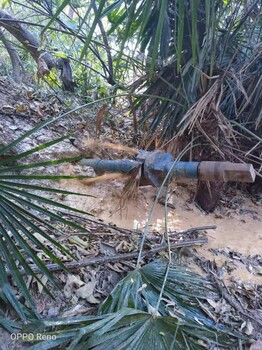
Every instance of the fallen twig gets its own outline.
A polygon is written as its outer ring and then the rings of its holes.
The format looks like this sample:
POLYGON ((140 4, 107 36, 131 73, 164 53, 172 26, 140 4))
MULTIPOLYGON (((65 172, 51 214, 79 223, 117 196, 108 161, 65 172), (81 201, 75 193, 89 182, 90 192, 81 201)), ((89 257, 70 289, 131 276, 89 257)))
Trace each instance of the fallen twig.
POLYGON ((242 306, 232 294, 230 294, 230 293, 225 285, 223 280, 222 280, 217 276, 215 272, 210 270, 209 272, 211 273, 219 291, 224 299, 240 314, 249 319, 256 322, 259 326, 262 326, 262 320, 249 314, 242 306))
MULTIPOLYGON (((211 229, 215 229, 218 227, 214 225, 212 225, 210 226, 195 227, 184 230, 178 231, 168 231, 168 237, 172 240, 177 239, 176 236, 181 235, 183 235, 196 232, 198 231, 211 229), (176 238, 171 238, 174 237, 176 238)), ((154 242, 158 241, 162 239, 163 242, 163 237, 159 236, 156 237, 150 237, 150 241, 154 241, 154 242)))
MULTIPOLYGON (((215 225, 208 225, 210 226, 205 226, 195 227, 180 231, 175 231, 176 234, 186 234, 198 231, 200 231, 212 229, 216 229, 218 227, 215 225)), ((171 234, 173 234, 172 231, 171 234)))
MULTIPOLYGON (((111 262, 116 262, 130 259, 137 258, 139 253, 135 252, 131 253, 120 254, 112 256, 107 256, 99 257, 88 259, 84 259, 80 261, 76 261, 64 263, 64 267, 69 270, 78 269, 83 267, 92 265, 105 264, 111 262)), ((198 239, 183 241, 171 244, 170 247, 172 249, 176 249, 196 245, 202 245, 208 242, 207 238, 198 239)), ((147 256, 159 252, 168 248, 167 244, 163 244, 150 250, 142 252, 142 257, 147 256)), ((46 267, 49 271, 58 271, 63 270, 63 266, 53 263, 55 264, 47 264, 46 267)), ((41 272, 37 266, 33 265, 31 267, 34 272, 37 273, 41 272)), ((23 275, 29 275, 24 269, 19 272, 23 275)), ((10 271, 6 274, 11 275, 10 271)))
MULTIPOLYGON (((110 224, 105 223, 101 221, 99 221, 81 216, 76 214, 71 214, 60 212, 61 214, 69 216, 74 217, 80 218, 81 220, 96 224, 96 225, 115 230, 124 235, 128 235, 135 233, 142 233, 142 231, 140 230, 134 230, 123 228, 110 224)), ((215 229, 218 227, 215 225, 211 225, 207 226, 202 226, 190 228, 185 230, 177 231, 171 231, 169 232, 169 236, 180 234, 187 234, 198 231, 210 230, 211 229, 215 229)), ((89 234, 99 236, 100 234, 99 232, 94 234, 93 233, 89 233, 89 234)))
MULTIPOLYGON (((66 216, 75 217, 80 219, 84 221, 92 223, 98 226, 106 228, 115 230, 117 232, 122 234, 120 235, 127 235, 129 236, 130 234, 140 232, 140 231, 121 228, 115 225, 104 223, 106 222, 99 221, 92 219, 84 217, 80 215, 69 213, 59 212, 62 214, 66 216)), ((98 233, 94 235, 99 235, 99 233, 98 233)))

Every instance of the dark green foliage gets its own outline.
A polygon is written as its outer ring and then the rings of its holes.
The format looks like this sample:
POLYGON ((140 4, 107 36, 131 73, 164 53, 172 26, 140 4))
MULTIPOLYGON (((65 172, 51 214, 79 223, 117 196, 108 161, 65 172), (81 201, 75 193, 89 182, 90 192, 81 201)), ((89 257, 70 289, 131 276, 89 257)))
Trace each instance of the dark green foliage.
MULTIPOLYGON (((63 176, 48 175, 31 173, 27 175, 27 170, 46 166, 50 166, 69 161, 76 160, 76 158, 54 160, 42 162, 22 163, 29 155, 33 155, 65 139, 65 137, 63 137, 34 148, 28 151, 8 157, 3 157, 0 161, 0 255, 1 262, 0 269, 1 298, 7 305, 11 305, 22 319, 26 320, 28 317, 26 309, 18 300, 7 278, 7 269, 12 276, 19 290, 27 301, 30 307, 37 316, 37 314, 28 289, 21 272, 21 267, 27 275, 32 275, 41 284, 46 292, 50 293, 39 277, 32 268, 32 263, 56 285, 56 280, 46 267, 43 261, 38 257, 36 249, 40 249, 50 260, 58 264, 65 270, 62 262, 49 247, 53 247, 69 257, 73 257, 71 253, 61 244, 55 239, 50 236, 59 231, 58 223, 62 224, 81 231, 85 231, 84 228, 56 214, 51 208, 68 210, 83 214, 87 214, 86 213, 42 196, 39 192, 54 193, 58 193, 68 195, 77 193, 57 189, 45 186, 41 186, 41 183, 25 183, 24 180, 54 180, 63 178, 63 176), (50 245, 42 243, 37 235, 42 236, 50 245)), ((9 145, 5 146, 0 149, 0 154, 3 154, 25 138, 30 135, 36 130, 32 130, 9 145)), ((35 129, 39 129, 38 125, 35 129)))
MULTIPOLYGON (((172 31, 171 23, 175 23, 174 35, 175 39, 169 47, 169 60, 161 60, 156 68, 152 79, 143 79, 139 89, 146 94, 169 98, 173 103, 162 101, 158 98, 137 97, 136 107, 143 110, 141 124, 148 132, 148 140, 157 138, 164 142, 176 138, 188 142, 191 138, 190 132, 203 137, 202 146, 208 145, 210 155, 212 147, 219 157, 238 158, 255 146, 248 158, 254 161, 254 155, 259 153, 260 146, 255 144, 262 139, 261 106, 261 41, 262 21, 258 15, 261 4, 257 1, 250 2, 248 6, 244 8, 241 1, 230 2, 198 1, 198 9, 195 6, 197 2, 185 1, 180 0, 176 2, 174 10, 170 16, 170 27, 172 31), (237 143, 236 132, 242 132, 242 146, 237 143), (240 150, 236 152, 232 151, 232 147, 240 150)), ((154 23, 154 15, 152 10, 151 16, 154 23)))
POLYGON ((45 341, 31 347, 32 350, 39 349, 46 350, 63 343, 63 348, 72 350, 83 349, 135 349, 140 350, 149 348, 153 350, 168 349, 206 349, 205 345, 215 344, 230 348, 243 338, 237 333, 206 318, 199 308, 198 300, 218 297, 207 281, 182 267, 171 265, 158 311, 156 307, 166 271, 167 264, 163 261, 156 261, 130 273, 127 277, 118 284, 100 308, 102 315, 94 317, 74 317, 70 319, 47 320, 36 322, 32 325, 28 325, 25 330, 34 332, 44 330, 51 334, 56 336, 55 342, 45 341))
MULTIPOLYGON (((166 263, 157 260, 143 267, 132 272, 119 283, 110 295, 102 304, 100 308, 100 313, 109 313, 117 311, 121 308, 126 307, 131 307, 146 311, 151 311, 156 305, 162 286, 166 271, 166 263)), ((182 307, 185 305, 190 306, 198 304, 198 300, 205 299, 208 297, 212 299, 217 297, 217 294, 212 290, 211 286, 208 282, 185 267, 177 266, 172 266, 169 270, 163 296, 169 300, 171 295, 174 303, 182 307)), ((166 313, 164 302, 161 308, 161 314, 165 315, 166 313)))

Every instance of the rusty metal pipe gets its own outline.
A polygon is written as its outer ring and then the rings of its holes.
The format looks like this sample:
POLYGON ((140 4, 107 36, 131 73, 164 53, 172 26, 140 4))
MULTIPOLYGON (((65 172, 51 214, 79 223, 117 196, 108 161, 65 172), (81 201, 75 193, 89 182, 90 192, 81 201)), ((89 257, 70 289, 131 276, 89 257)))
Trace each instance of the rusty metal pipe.
POLYGON ((88 159, 84 159, 80 161, 80 165, 86 165, 92 167, 96 173, 106 172, 128 174, 136 167, 141 166, 142 168, 142 178, 143 182, 159 187, 165 177, 171 169, 171 176, 178 178, 186 178, 197 179, 206 181, 227 182, 231 181, 238 182, 255 182, 255 171, 252 164, 212 161, 192 162, 174 162, 174 159, 172 155, 158 150, 153 152, 143 151, 140 152, 135 160, 121 159, 123 160, 110 160, 88 159))
POLYGON ((238 163, 225 162, 213 161, 203 161, 199 163, 198 170, 198 178, 201 180, 223 182, 230 182, 228 181, 251 183, 255 181, 256 174, 252 164, 238 163))

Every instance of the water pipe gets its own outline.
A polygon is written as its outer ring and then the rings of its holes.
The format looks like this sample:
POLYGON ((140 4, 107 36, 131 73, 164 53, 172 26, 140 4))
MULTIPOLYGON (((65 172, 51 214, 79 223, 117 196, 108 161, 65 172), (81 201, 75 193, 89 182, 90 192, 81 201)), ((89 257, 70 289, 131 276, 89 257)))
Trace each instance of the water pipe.
POLYGON ((181 161, 175 162, 173 156, 169 153, 165 153, 161 151, 147 152, 149 151, 140 151, 135 161, 126 159, 118 160, 82 159, 79 164, 92 167, 96 173, 102 173, 106 172, 128 174, 132 172, 132 170, 139 166, 142 166, 142 178, 143 184, 150 184, 159 187, 170 169, 172 168, 172 177, 179 178, 184 178, 204 180, 208 181, 227 182, 231 181, 238 182, 244 182, 251 183, 255 181, 255 171, 252 164, 214 161, 188 162, 181 161))

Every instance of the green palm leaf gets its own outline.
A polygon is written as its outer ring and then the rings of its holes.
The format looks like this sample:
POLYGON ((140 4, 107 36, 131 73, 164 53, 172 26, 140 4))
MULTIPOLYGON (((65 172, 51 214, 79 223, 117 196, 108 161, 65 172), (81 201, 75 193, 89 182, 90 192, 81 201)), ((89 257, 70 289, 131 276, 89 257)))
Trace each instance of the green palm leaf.
POLYGON ((80 60, 82 60, 84 56, 85 56, 90 43, 94 32, 97 25, 100 19, 100 17, 104 7, 106 1, 105 0, 101 0, 99 3, 99 6, 97 12, 95 13, 95 17, 90 29, 80 56, 80 60))
MULTIPOLYGON (((27 321, 36 317, 37 315, 32 314, 29 309, 26 308, 23 304, 19 302, 15 293, 8 280, 6 271, 2 260, 0 263, 0 298, 2 305, 2 309, 4 305, 11 307, 23 321, 27 321)), ((4 318, 0 318, 0 324, 8 331, 14 331, 14 323, 11 321, 7 320, 4 318)), ((4 245, 4 254, 9 252, 6 252, 6 248, 4 245)), ((15 327, 19 329, 19 326, 15 327)), ((1 308, 1 312, 2 314, 2 310, 1 308)))
POLYGON ((93 349, 100 350, 104 349, 133 350, 144 350, 148 349, 157 350, 170 350, 168 349, 181 350, 188 349, 197 350, 206 349, 205 344, 209 344, 222 345, 226 347, 231 347, 237 343, 239 334, 229 335, 223 332, 217 333, 210 328, 200 325, 196 322, 189 322, 175 317, 165 316, 158 316, 138 310, 124 308, 113 314, 107 314, 100 317, 85 317, 68 319, 46 320, 34 323, 34 327, 30 325, 25 328, 26 331, 36 331, 36 327, 47 330, 56 327, 56 331, 52 331, 47 333, 56 337, 55 343, 48 341, 41 342, 31 347, 30 350, 47 350, 53 348, 55 345, 62 344, 64 349, 71 350, 93 349))
MULTIPOLYGON (((58 287, 59 286, 56 280, 46 267, 44 262, 38 257, 36 249, 41 250, 47 258, 56 263, 66 270, 61 260, 55 254, 52 250, 53 247, 69 258, 74 258, 68 249, 67 249, 55 239, 50 236, 50 231, 53 233, 60 231, 56 227, 57 223, 61 223, 70 227, 75 230, 86 232, 85 228, 56 214, 54 210, 61 209, 68 211, 73 211, 82 214, 88 214, 82 210, 74 209, 69 206, 48 198, 39 194, 39 192, 46 193, 55 193, 67 195, 80 195, 89 196, 86 194, 81 194, 74 192, 57 189, 36 184, 25 183, 23 180, 46 180, 50 179, 55 180, 64 177, 53 175, 48 175, 26 174, 27 170, 45 166, 50 166, 83 158, 81 157, 66 158, 55 160, 22 164, 20 163, 27 157, 33 155, 66 139, 68 135, 40 145, 27 151, 7 158, 0 162, 0 172, 1 176, 0 187, 0 250, 1 264, 0 275, 2 295, 0 297, 15 309, 20 318, 25 319, 27 317, 21 305, 16 299, 16 297, 7 279, 7 271, 11 274, 20 292, 24 297, 34 314, 38 315, 28 289, 24 280, 23 273, 33 276, 43 287, 46 293, 50 294, 49 290, 45 286, 32 267, 32 264, 48 277, 48 279, 58 287), (46 243, 41 242, 37 235, 42 236, 46 243), (52 226, 51 221, 56 222, 52 226)), ((1 147, 0 152, 2 154, 14 147, 24 139, 40 128, 45 126, 49 122, 45 122, 20 137, 7 146, 1 147)), ((73 175, 65 178, 78 178, 73 175)), ((82 179, 88 176, 81 176, 82 179)))
MULTIPOLYGON (((122 280, 118 284, 105 301, 101 304, 100 309, 101 314, 115 312, 124 307, 134 308, 146 311, 150 311, 156 305, 162 286, 166 271, 166 261, 155 261, 130 273, 122 280)), ((216 292, 214 292, 209 283, 203 278, 184 267, 178 266, 171 266, 169 270, 164 291, 164 299, 172 301, 173 304, 179 305, 182 309, 187 306, 198 305, 198 300, 206 299, 208 298, 213 299, 218 297, 216 292)), ((162 303, 159 312, 165 316, 166 310, 164 303, 162 303)))

